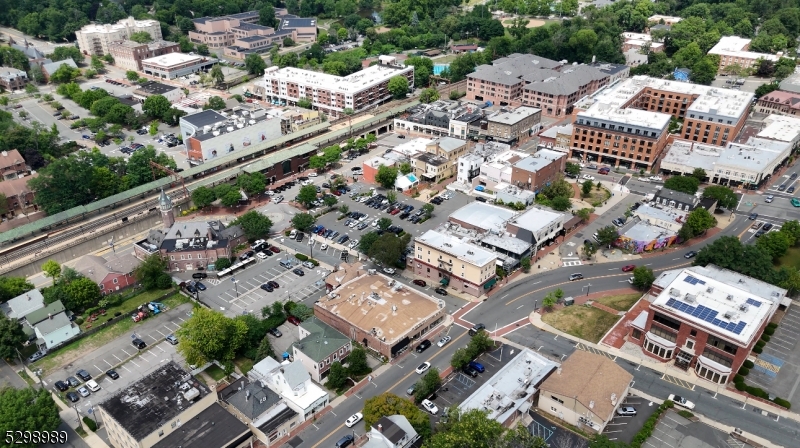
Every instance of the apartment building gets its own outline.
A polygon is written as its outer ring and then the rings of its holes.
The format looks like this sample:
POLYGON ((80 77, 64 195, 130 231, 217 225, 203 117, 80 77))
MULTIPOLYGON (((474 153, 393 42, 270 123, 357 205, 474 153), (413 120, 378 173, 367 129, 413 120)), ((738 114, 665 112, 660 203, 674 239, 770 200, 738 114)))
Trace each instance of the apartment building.
POLYGON ((7 91, 21 90, 24 89, 28 82, 27 72, 10 67, 0 67, 0 89, 7 91))
POLYGON ((142 71, 142 61, 151 58, 171 53, 180 53, 180 44, 173 42, 160 40, 149 43, 141 44, 137 42, 128 40, 110 42, 108 49, 114 60, 114 65, 127 70, 142 71))
POLYGON ((0 152, 0 177, 4 180, 10 180, 25 176, 31 171, 25 160, 17 149, 12 149, 12 150, 0 152))
POLYGON ((796 115, 800 112, 800 92, 793 92, 778 90, 769 93, 759 98, 756 104, 755 112, 765 114, 796 115))
POLYGON ((543 114, 550 117, 560 117, 571 114, 573 104, 581 98, 608 84, 610 79, 609 74, 594 67, 585 65, 565 66, 560 71, 542 70, 532 72, 526 78, 534 80, 523 87, 522 104, 542 109, 543 114), (532 77, 538 74, 538 78, 532 77))
POLYGON ((139 32, 147 32, 155 42, 162 39, 161 26, 158 20, 135 20, 132 16, 125 19, 121 20, 114 24, 93 24, 87 25, 75 32, 77 41, 79 48, 84 54, 101 56, 109 53, 109 46, 114 42, 128 40, 132 34, 139 32))
POLYGON ((726 384, 744 363, 766 326, 783 301, 787 301, 786 290, 756 279, 710 264, 705 267, 695 266, 667 271, 661 274, 653 284, 647 297, 648 308, 632 321, 627 339, 640 346, 645 355, 687 371, 691 370, 699 377, 717 384, 726 384))
POLYGON ((782 55, 782 51, 776 55, 749 51, 751 39, 747 39, 736 36, 723 36, 717 44, 708 51, 709 55, 720 55, 719 70, 721 73, 725 67, 729 65, 737 65, 744 69, 753 68, 760 59, 776 62, 782 55))
POLYGON ((495 60, 492 65, 482 65, 477 67, 474 72, 467 75, 467 99, 477 101, 484 101, 503 106, 508 105, 522 96, 522 90, 526 82, 525 78, 539 70, 546 70, 550 73, 555 71, 563 65, 562 63, 534 55, 528 54, 514 54, 495 60))
POLYGON ((165 79, 173 79, 190 74, 209 69, 219 61, 213 58, 202 56, 179 53, 170 53, 150 58, 141 61, 143 72, 148 75, 165 79))
POLYGON ((412 157, 412 161, 414 169, 414 173, 417 177, 429 182, 437 182, 452 176, 456 174, 458 158, 466 154, 467 150, 467 142, 463 140, 450 137, 442 137, 432 141, 425 146, 425 152, 416 155, 412 157))
POLYGON ((442 285, 457 289, 462 293, 467 293, 477 297, 482 295, 496 283, 496 276, 495 272, 497 255, 486 249, 463 241, 451 235, 430 230, 415 239, 414 259, 409 258, 408 263, 413 266, 415 275, 432 280, 442 285))
POLYGON ((542 110, 537 108, 521 106, 513 110, 504 110, 490 115, 486 117, 486 130, 485 134, 487 139, 494 140, 504 143, 513 144, 526 140, 532 135, 539 132, 542 110))
POLYGON ((314 71, 290 67, 281 68, 274 66, 266 69, 263 80, 254 84, 254 94, 266 100, 274 103, 295 105, 300 99, 310 99, 314 108, 333 118, 339 118, 347 108, 357 112, 390 100, 392 96, 388 89, 389 80, 397 75, 407 77, 410 89, 413 89, 414 75, 414 66, 405 66, 392 56, 379 56, 379 63, 347 76, 342 77, 314 71))

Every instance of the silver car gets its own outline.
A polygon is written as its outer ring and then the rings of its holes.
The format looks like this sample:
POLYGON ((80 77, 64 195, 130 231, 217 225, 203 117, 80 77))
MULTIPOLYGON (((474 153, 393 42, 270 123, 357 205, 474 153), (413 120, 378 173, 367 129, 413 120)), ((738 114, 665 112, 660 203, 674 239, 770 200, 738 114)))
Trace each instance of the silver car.
POLYGON ((617 409, 617 415, 622 416, 634 416, 638 413, 637 412, 635 408, 630 406, 621 406, 621 407, 617 409))

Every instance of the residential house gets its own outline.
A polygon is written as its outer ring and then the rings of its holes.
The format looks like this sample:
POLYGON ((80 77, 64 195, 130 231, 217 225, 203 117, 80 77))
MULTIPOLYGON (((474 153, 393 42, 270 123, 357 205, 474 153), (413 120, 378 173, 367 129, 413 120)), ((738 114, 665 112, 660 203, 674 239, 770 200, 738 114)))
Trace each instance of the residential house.
POLYGON ((24 318, 27 327, 22 326, 31 339, 35 339, 36 345, 41 349, 51 350, 69 340, 80 333, 80 327, 71 320, 72 312, 66 310, 60 299, 44 307, 40 308, 28 313, 24 318))
POLYGON ((106 295, 119 291, 135 284, 134 270, 142 262, 132 254, 110 254, 106 258, 96 255, 86 255, 80 258, 77 265, 79 273, 97 283, 100 289, 102 295, 106 295))
POLYGON ((420 448, 422 445, 422 440, 405 416, 401 415, 382 416, 366 435, 368 439, 360 448, 420 448))
POLYGON ((264 381, 253 381, 246 377, 242 377, 226 387, 218 391, 219 403, 238 419, 247 425, 254 436, 268 447, 273 446, 279 446, 283 438, 287 436, 291 430, 301 423, 302 419, 298 413, 288 405, 286 400, 268 387, 264 381))
POLYGON ((292 352, 294 360, 300 362, 310 374, 312 379, 317 382, 321 382, 328 374, 331 364, 335 362, 343 362, 352 350, 351 340, 346 336, 316 317, 312 317, 304 321, 298 326, 299 336, 298 341, 292 344, 292 352))
POLYGON ((44 299, 41 293, 38 289, 33 289, 16 297, 11 299, 4 303, 0 304, 0 311, 9 319, 15 319, 20 320, 25 318, 25 316, 34 311, 44 308, 44 299))
POLYGON ((314 419, 314 414, 329 404, 329 394, 312 382, 310 375, 300 361, 279 363, 270 356, 254 365, 248 374, 249 380, 261 382, 284 399, 287 405, 298 414, 298 422, 314 419))
POLYGON ((27 165, 25 160, 18 150, 14 149, 0 152, 0 177, 4 180, 10 180, 25 176, 31 172, 30 167, 27 165))

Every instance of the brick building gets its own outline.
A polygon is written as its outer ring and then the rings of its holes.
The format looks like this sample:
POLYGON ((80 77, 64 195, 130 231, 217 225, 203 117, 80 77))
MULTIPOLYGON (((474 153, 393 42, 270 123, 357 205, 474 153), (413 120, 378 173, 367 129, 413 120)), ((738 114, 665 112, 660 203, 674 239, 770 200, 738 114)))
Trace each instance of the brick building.
POLYGON ((30 167, 27 166, 26 162, 18 150, 14 149, 0 152, 0 176, 4 180, 9 180, 24 176, 30 172, 30 167))
POLYGON ((26 72, 25 71, 10 67, 0 67, 0 89, 8 91, 21 90, 25 88, 29 80, 26 72))
POLYGON ((101 294, 105 295, 113 293, 134 285, 136 282, 133 272, 141 261, 133 255, 128 253, 118 255, 114 254, 110 254, 105 257, 94 255, 86 255, 81 257, 77 265, 78 272, 95 282, 99 286, 101 294))
POLYGON ((429 230, 414 240, 415 249, 413 258, 408 258, 408 265, 413 268, 416 275, 436 283, 453 288, 462 293, 466 293, 478 297, 482 295, 496 283, 495 271, 497 258, 495 254, 479 246, 463 242, 459 239, 447 234, 429 230))
POLYGON ((301 323, 298 328, 299 334, 298 341, 291 346, 292 354, 295 361, 299 361, 309 373, 314 381, 321 382, 329 373, 331 364, 335 362, 343 362, 352 350, 352 344, 349 338, 314 316, 301 323))
POLYGON ((790 92, 778 90, 769 93, 759 98, 756 104, 755 112, 765 114, 796 115, 800 112, 800 93, 790 92))
POLYGON ((747 69, 755 67, 756 63, 761 60, 765 60, 775 62, 783 55, 781 51, 777 55, 753 52, 749 51, 751 39, 742 38, 737 36, 723 36, 716 45, 708 51, 708 55, 716 55, 720 56, 719 69, 721 73, 726 66, 737 65, 743 69, 747 69))
POLYGON ((646 298, 650 309, 642 311, 631 323, 628 340, 641 346, 644 354, 659 361, 673 363, 675 367, 687 370, 692 369, 697 376, 718 384, 726 384, 743 364, 778 307, 788 305, 787 290, 713 265, 703 267, 697 266, 667 271, 661 274, 653 284, 646 298))
POLYGON ((171 53, 176 53, 180 52, 180 46, 178 43, 162 40, 142 44, 131 40, 123 40, 109 43, 108 48, 108 52, 114 57, 114 65, 127 70, 142 71, 142 60, 171 53))

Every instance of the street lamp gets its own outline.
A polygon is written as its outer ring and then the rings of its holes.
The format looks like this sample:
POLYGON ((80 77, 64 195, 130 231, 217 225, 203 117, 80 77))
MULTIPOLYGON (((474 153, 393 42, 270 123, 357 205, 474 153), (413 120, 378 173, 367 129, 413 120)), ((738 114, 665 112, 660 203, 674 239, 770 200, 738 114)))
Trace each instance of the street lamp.
POLYGON ((235 287, 236 296, 237 298, 239 297, 238 288, 238 283, 235 278, 236 277, 231 277, 231 280, 235 287))
POLYGON ((586 290, 586 296, 590 295, 589 294, 590 288, 592 286, 590 283, 588 284, 584 287, 586 290))
POLYGON ((73 404, 73 408, 75 409, 78 422, 82 430, 84 430, 80 416, 80 414, 77 408, 77 404, 73 404))

